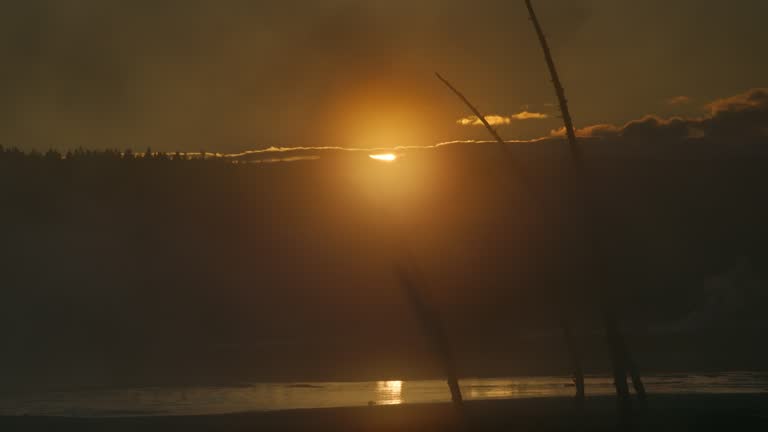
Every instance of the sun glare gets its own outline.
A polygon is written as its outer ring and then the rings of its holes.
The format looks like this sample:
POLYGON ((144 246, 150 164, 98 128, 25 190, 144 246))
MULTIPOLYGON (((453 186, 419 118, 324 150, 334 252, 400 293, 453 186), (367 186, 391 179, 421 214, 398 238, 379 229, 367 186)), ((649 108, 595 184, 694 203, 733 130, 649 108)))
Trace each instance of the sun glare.
POLYGON ((379 154, 369 155, 370 158, 381 161, 390 162, 395 161, 397 158, 396 154, 388 153, 386 154, 379 154))

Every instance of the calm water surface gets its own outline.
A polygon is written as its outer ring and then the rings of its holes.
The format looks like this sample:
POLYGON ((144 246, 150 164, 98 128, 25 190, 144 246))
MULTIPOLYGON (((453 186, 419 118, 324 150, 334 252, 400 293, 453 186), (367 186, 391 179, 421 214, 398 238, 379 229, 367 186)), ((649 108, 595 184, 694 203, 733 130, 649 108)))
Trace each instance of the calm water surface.
MULTIPOLYGON (((0 415, 36 415, 92 417, 210 414, 239 412, 334 407, 414 403, 447 402, 451 399, 445 382, 437 380, 421 380, 405 381, 393 380, 389 381, 303 383, 257 383, 228 387, 145 388, 129 389, 46 393, 0 397, 0 415)), ((732 372, 708 375, 686 374, 660 374, 645 376, 645 382, 649 392, 659 394, 730 393, 768 393, 768 373, 732 372)), ((468 400, 571 396, 574 391, 570 377, 519 377, 488 379, 463 379, 461 385, 464 396, 468 400)), ((596 376, 587 378, 587 395, 608 395, 613 393, 612 381, 609 377, 596 376)))

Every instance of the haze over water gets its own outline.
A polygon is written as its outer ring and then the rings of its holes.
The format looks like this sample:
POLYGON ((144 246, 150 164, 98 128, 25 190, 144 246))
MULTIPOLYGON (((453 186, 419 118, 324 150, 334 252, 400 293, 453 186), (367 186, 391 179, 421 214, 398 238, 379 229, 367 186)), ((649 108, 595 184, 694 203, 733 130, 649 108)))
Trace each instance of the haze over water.
MULTIPOLYGON (((447 402, 451 399, 443 380, 416 380, 406 381, 392 380, 387 381, 301 383, 257 383, 226 387, 146 388, 29 394, 22 397, 0 398, 0 415, 33 415, 79 417, 99 417, 218 414, 251 411, 270 411, 313 408, 350 407, 355 406, 447 402)), ((656 374, 647 376, 645 381, 650 394, 738 394, 757 393, 768 394, 768 373, 742 372, 730 372, 714 374, 656 374)), ((531 377, 467 379, 461 381, 462 390, 467 400, 536 398, 543 397, 571 397, 573 390, 570 377, 531 377)), ((614 391, 611 378, 604 376, 587 377, 587 396, 611 395, 614 391)))

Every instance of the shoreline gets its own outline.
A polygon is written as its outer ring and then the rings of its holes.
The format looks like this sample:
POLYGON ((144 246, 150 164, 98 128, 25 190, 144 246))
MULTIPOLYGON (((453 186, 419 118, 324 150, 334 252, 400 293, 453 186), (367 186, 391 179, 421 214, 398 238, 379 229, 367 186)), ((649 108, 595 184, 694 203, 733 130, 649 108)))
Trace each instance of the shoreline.
MULTIPOLYGON (((0 431, 77 431, 88 430, 111 431, 162 431, 181 430, 189 432, 200 431, 373 431, 389 432, 413 430, 428 431, 475 430, 486 431, 505 430, 528 431, 615 430, 619 422, 614 397, 589 397, 583 411, 576 411, 571 398, 499 399, 467 402, 462 416, 448 403, 391 405, 366 407, 304 409, 207 415, 91 418, 18 416, 20 417, 0 417, 0 431)), ((700 430, 768 430, 768 393, 745 394, 667 395, 650 396, 648 409, 644 413, 636 405, 629 423, 633 430, 671 431, 700 430)))

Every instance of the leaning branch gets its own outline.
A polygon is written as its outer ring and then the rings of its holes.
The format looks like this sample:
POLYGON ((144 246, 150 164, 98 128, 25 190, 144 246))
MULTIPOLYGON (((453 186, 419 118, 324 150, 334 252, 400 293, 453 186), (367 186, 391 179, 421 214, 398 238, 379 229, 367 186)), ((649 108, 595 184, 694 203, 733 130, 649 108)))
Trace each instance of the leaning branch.
POLYGON ((489 123, 486 119, 472 103, 456 88, 448 81, 436 72, 435 74, 440 81, 441 81, 455 94, 467 105, 474 114, 483 124, 492 136, 501 146, 504 151, 509 152, 505 142, 496 131, 489 123))

